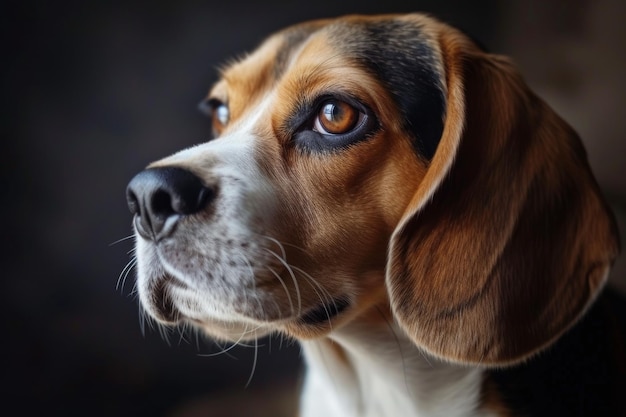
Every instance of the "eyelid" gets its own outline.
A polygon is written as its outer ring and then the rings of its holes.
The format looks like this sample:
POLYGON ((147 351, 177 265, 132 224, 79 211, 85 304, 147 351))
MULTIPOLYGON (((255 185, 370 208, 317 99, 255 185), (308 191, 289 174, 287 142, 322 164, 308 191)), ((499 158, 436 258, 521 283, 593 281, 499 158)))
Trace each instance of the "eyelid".
POLYGON ((207 116, 212 117, 214 113, 215 109, 222 105, 227 105, 226 101, 221 100, 213 97, 213 98, 204 99, 198 104, 198 108, 200 112, 207 116))

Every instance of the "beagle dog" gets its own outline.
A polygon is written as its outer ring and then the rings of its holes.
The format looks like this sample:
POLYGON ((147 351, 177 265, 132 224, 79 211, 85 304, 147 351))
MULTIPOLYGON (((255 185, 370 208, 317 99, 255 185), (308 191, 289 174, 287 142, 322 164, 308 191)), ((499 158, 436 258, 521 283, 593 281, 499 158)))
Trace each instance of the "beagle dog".
POLYGON ((216 339, 239 342, 278 332, 300 340, 307 365, 299 417, 520 416, 626 415, 626 350, 624 326, 611 311, 625 309, 619 297, 602 289, 620 249, 615 220, 590 170, 583 145, 571 127, 529 89, 508 59, 485 52, 463 33, 426 15, 411 15, 351 16, 299 24, 272 35, 254 52, 225 67, 203 106, 211 118, 214 138, 149 165, 131 180, 126 193, 136 232, 137 288, 141 304, 150 317, 164 325, 192 324, 216 339))

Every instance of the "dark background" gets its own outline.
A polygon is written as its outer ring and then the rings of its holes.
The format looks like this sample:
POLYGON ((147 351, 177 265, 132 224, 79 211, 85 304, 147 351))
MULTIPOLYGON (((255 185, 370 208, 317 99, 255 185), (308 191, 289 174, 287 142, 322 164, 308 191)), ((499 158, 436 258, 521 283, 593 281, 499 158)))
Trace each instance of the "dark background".
MULTIPOLYGON (((220 351, 213 342, 172 332, 167 341, 154 329, 141 330, 131 272, 122 288, 116 288, 117 279, 130 258, 131 238, 112 244, 132 234, 124 194, 127 181, 146 164, 187 146, 204 141, 210 125, 195 108, 216 77, 216 67, 228 59, 253 49, 268 33, 306 19, 353 13, 428 11, 468 31, 495 52, 513 56, 531 85, 555 107, 583 136, 592 166, 623 227, 626 192, 625 146, 626 62, 623 51, 625 2, 617 0, 412 1, 269 1, 156 1, 137 2, 3 1, 0 6, 0 30, 2 34, 2 138, 0 174, 2 198, 0 213, 2 318, 4 322, 1 381, 3 409, 19 409, 19 415, 108 416, 277 416, 288 415, 302 372, 297 345, 277 339, 263 341, 253 378, 245 387, 254 365, 254 348, 239 347, 215 358, 202 356, 220 351)), ((620 262, 612 280, 624 289, 624 267, 620 262)))

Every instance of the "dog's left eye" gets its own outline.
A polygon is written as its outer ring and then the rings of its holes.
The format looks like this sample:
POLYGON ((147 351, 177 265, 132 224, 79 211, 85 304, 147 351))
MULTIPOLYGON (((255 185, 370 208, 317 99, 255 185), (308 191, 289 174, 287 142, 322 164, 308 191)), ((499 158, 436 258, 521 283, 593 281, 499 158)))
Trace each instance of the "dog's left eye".
POLYGON ((215 98, 202 101, 199 105, 199 108, 201 112, 207 115, 211 118, 212 126, 215 134, 219 134, 223 128, 227 125, 230 119, 230 112, 227 104, 215 98))
POLYGON ((322 104, 314 122, 313 130, 324 134, 333 135, 344 134, 354 129, 362 119, 364 115, 358 110, 349 104, 345 102, 335 99, 331 99, 326 101, 322 104))
POLYGON ((230 114, 228 106, 224 103, 217 100, 212 100, 210 115, 211 116, 213 128, 219 133, 228 123, 230 118, 230 114))
POLYGON ((216 122, 223 126, 224 126, 228 123, 230 116, 229 110, 227 106, 225 104, 221 103, 214 111, 214 116, 213 116, 216 122))
POLYGON ((293 118, 293 124, 295 128, 293 135, 293 143, 303 151, 322 153, 330 151, 338 151, 371 137, 378 127, 378 121, 374 114, 365 104, 354 98, 345 98, 341 96, 332 96, 326 95, 314 101, 308 106, 303 106, 300 111, 293 118))

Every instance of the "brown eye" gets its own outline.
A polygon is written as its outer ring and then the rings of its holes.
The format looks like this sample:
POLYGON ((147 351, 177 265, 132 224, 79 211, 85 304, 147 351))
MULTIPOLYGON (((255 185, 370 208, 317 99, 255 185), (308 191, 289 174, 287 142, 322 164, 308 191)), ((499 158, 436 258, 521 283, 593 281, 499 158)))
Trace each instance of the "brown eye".
POLYGON ((347 103, 339 100, 328 100, 322 104, 314 123, 314 130, 324 134, 329 134, 333 135, 346 133, 354 129, 360 119, 361 113, 356 109, 347 103))

